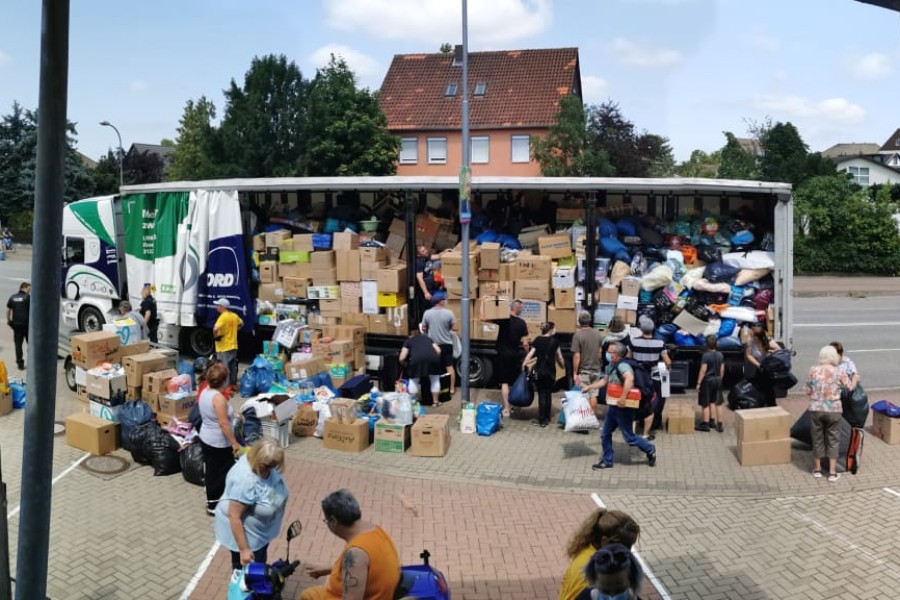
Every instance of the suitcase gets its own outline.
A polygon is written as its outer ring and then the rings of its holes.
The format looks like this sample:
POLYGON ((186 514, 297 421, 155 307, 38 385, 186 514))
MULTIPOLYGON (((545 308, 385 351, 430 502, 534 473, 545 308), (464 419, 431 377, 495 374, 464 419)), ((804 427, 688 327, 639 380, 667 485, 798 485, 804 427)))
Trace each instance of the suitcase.
POLYGON ((863 451, 865 433, 863 428, 859 427, 851 427, 850 438, 846 461, 846 469, 852 474, 857 474, 863 451))

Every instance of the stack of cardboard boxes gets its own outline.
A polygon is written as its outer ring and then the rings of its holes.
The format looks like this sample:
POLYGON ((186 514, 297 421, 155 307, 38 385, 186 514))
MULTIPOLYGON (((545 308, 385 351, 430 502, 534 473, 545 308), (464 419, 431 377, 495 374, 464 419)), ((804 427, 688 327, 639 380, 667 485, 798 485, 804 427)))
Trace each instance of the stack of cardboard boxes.
POLYGON ((755 466, 791 463, 791 441, 789 432, 791 425, 791 418, 789 413, 781 407, 766 407, 753 409, 739 410, 735 412, 736 420, 737 452, 739 461, 742 466, 755 466))

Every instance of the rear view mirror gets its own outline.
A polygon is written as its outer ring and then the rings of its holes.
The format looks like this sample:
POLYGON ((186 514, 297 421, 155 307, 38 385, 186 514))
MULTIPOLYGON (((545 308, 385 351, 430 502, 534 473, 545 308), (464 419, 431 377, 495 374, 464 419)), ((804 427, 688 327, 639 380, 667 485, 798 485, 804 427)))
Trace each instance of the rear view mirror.
POLYGON ((287 541, 289 542, 300 535, 302 531, 302 523, 300 520, 296 520, 291 523, 288 529, 287 534, 287 541))

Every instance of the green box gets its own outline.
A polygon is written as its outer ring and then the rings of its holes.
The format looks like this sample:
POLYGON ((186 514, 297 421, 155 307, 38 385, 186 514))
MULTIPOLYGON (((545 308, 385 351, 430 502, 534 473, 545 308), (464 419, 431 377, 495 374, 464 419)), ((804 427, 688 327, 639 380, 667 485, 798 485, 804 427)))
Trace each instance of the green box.
POLYGON ((404 453, 410 444, 410 426, 393 423, 386 419, 382 419, 375 423, 375 449, 377 452, 398 453, 404 453))
POLYGON ((279 262, 284 263, 310 263, 310 251, 281 251, 279 254, 279 262))

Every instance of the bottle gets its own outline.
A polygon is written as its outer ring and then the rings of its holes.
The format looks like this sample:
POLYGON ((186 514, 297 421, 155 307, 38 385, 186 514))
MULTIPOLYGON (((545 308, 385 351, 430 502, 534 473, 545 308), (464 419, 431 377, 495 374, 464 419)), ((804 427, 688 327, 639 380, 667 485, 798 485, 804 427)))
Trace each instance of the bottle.
POLYGON ((377 411, 381 414, 381 406, 380 391, 378 387, 378 382, 374 380, 371 390, 369 394, 369 398, 372 405, 376 407, 377 411))
POLYGON ((401 394, 398 403, 398 408, 395 420, 398 424, 405 425, 411 425, 413 421, 412 403, 408 394, 401 394))

